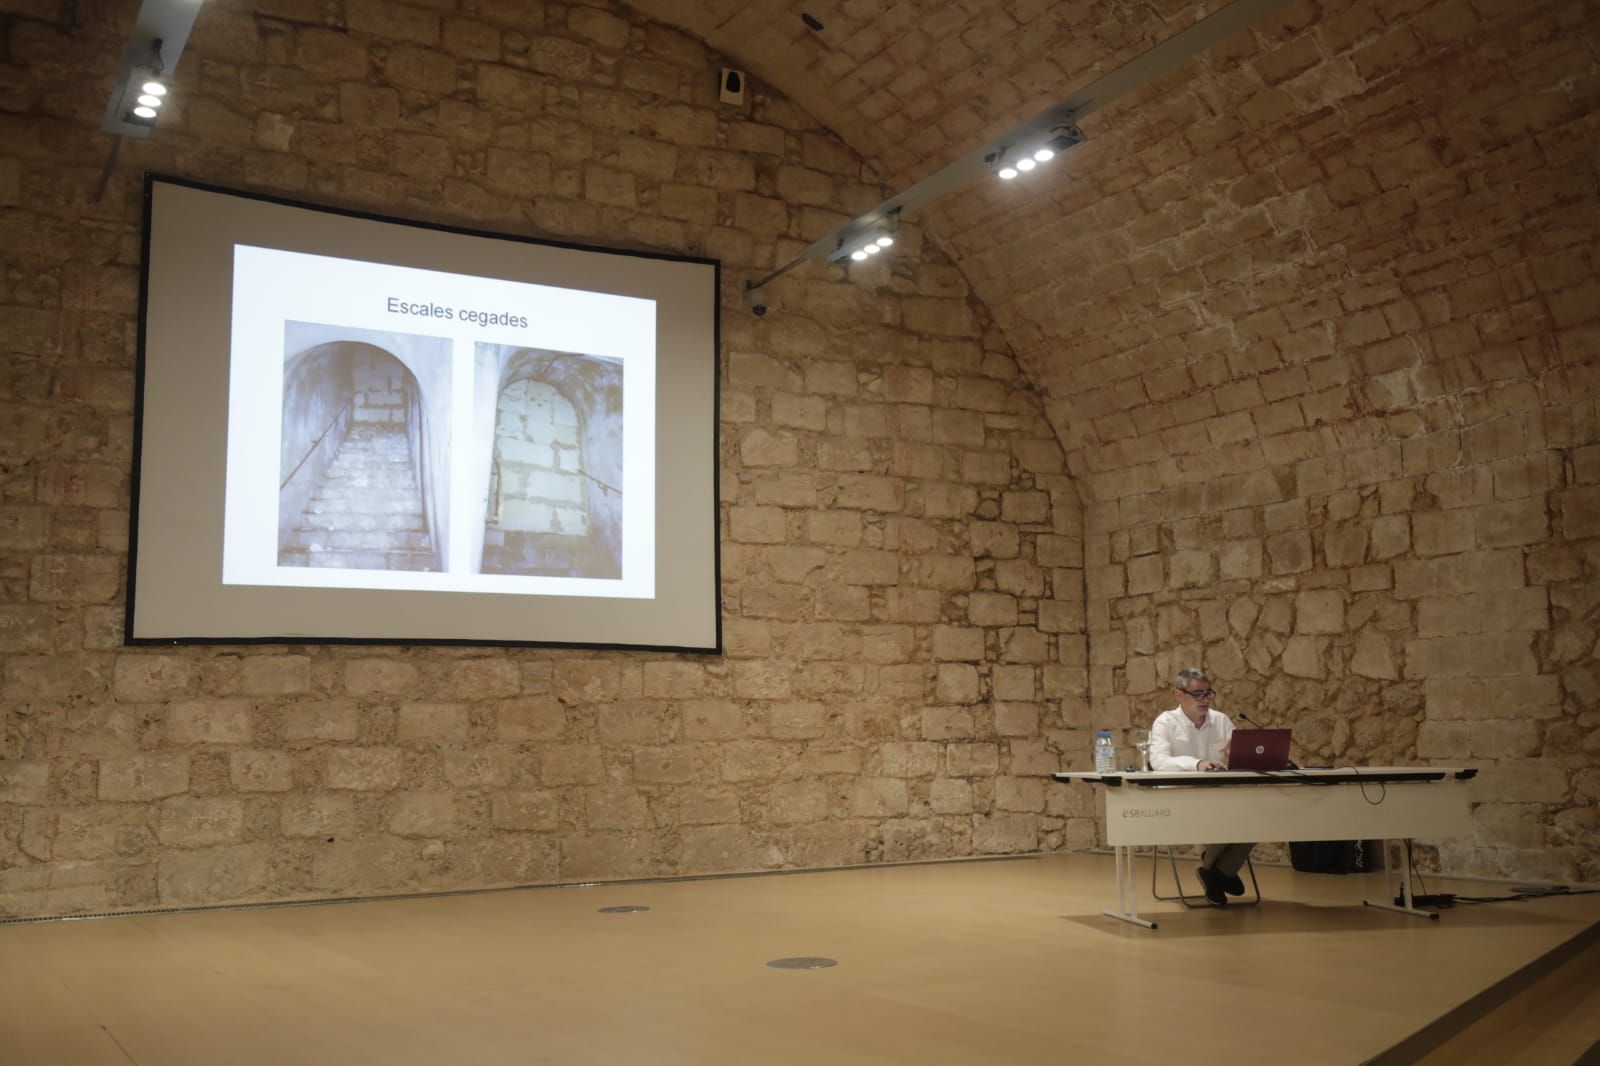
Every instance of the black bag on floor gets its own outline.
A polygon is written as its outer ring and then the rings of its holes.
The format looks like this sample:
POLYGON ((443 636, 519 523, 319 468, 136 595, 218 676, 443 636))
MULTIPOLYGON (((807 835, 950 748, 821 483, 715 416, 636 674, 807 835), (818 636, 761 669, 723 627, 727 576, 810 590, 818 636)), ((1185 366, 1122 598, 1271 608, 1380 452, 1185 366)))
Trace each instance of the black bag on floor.
POLYGON ((1381 853, 1378 841, 1347 840, 1343 841, 1302 841, 1289 843, 1292 867, 1297 871, 1306 872, 1339 874, 1362 873, 1381 868, 1381 853))

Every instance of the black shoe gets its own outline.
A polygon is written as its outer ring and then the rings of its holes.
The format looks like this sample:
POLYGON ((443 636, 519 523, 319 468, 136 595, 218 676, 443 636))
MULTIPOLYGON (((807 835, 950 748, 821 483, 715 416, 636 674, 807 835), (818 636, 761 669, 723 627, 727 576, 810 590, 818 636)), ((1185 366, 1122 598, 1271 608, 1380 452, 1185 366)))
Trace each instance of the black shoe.
POLYGON ((1225 889, 1227 894, 1233 896, 1242 896, 1245 892, 1244 884, 1241 878, 1236 875, 1221 875, 1223 879, 1225 889))
POLYGON ((1225 874, 1203 865, 1197 868, 1197 874, 1204 888, 1204 895, 1209 902, 1218 906, 1224 906, 1228 903, 1224 884, 1225 874))

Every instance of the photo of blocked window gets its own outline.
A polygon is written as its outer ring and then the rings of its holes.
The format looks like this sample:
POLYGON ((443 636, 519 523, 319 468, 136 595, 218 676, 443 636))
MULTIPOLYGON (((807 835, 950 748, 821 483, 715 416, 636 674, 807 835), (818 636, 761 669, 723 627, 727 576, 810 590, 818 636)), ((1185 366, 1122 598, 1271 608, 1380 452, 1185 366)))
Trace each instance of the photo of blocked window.
POLYGON ((447 339, 305 323, 286 323, 278 525, 278 565, 289 567, 327 567, 363 570, 441 571, 448 554, 451 341, 447 339))
POLYGON ((623 364, 617 359, 481 343, 476 349, 481 398, 493 390, 492 443, 488 449, 488 474, 480 568, 483 573, 615 579, 621 578, 623 429, 623 364))

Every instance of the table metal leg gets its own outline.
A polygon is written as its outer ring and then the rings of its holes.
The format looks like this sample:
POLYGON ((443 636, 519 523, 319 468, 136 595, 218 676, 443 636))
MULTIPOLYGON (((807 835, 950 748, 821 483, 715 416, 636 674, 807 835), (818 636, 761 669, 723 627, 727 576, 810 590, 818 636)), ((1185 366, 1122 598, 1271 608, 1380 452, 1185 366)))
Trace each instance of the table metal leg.
POLYGON ((1114 849, 1117 910, 1105 909, 1102 914, 1149 929, 1157 929, 1157 923, 1139 918, 1137 912, 1137 880, 1133 872, 1135 848, 1117 845, 1114 849))
POLYGON ((1438 913, 1418 909, 1412 906, 1414 898, 1412 890, 1412 841, 1408 838, 1400 841, 1385 841, 1386 889, 1388 893, 1383 901, 1363 900, 1366 906, 1390 910, 1422 917, 1437 921, 1440 917, 1438 913), (1401 846, 1398 854, 1391 853, 1390 845, 1398 842, 1401 846), (1398 857, 1400 865, 1397 872, 1395 861, 1398 857), (1398 897, 1399 903, 1392 902, 1398 897))

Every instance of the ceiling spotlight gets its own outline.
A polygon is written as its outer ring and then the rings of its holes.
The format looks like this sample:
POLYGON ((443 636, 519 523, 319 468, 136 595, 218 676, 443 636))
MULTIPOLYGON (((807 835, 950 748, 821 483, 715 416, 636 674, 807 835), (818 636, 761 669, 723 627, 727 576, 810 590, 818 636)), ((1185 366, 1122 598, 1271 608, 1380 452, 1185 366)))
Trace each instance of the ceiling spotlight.
POLYGON ((1018 175, 1018 171, 1013 167, 1008 165, 1000 168, 997 172, 998 177, 1008 181, 1013 179, 1018 175))
POLYGON ((159 81, 153 80, 147 80, 141 87, 141 92, 158 97, 166 95, 168 91, 167 87, 159 81))
POLYGON ((145 106, 141 105, 133 108, 131 114, 141 119, 152 120, 156 117, 157 113, 155 109, 149 106, 145 106))
POLYGON ((1028 172, 1035 168, 1037 164, 1033 158, 1024 156, 1016 164, 1017 171, 1028 172))
POLYGON ((142 94, 137 97, 137 103, 142 106, 148 108, 159 108, 162 103, 161 98, 155 95, 146 93, 142 94))
POLYGON ((846 259, 856 262, 861 262, 880 254, 894 244, 899 222, 899 210, 893 210, 869 220, 862 220, 859 226, 834 234, 834 247, 826 259, 831 263, 843 263, 846 259))
POLYGON ((1052 159, 1055 155, 1055 151, 1047 145, 1036 150, 1033 154, 1033 159, 1039 162, 1046 162, 1052 159))

